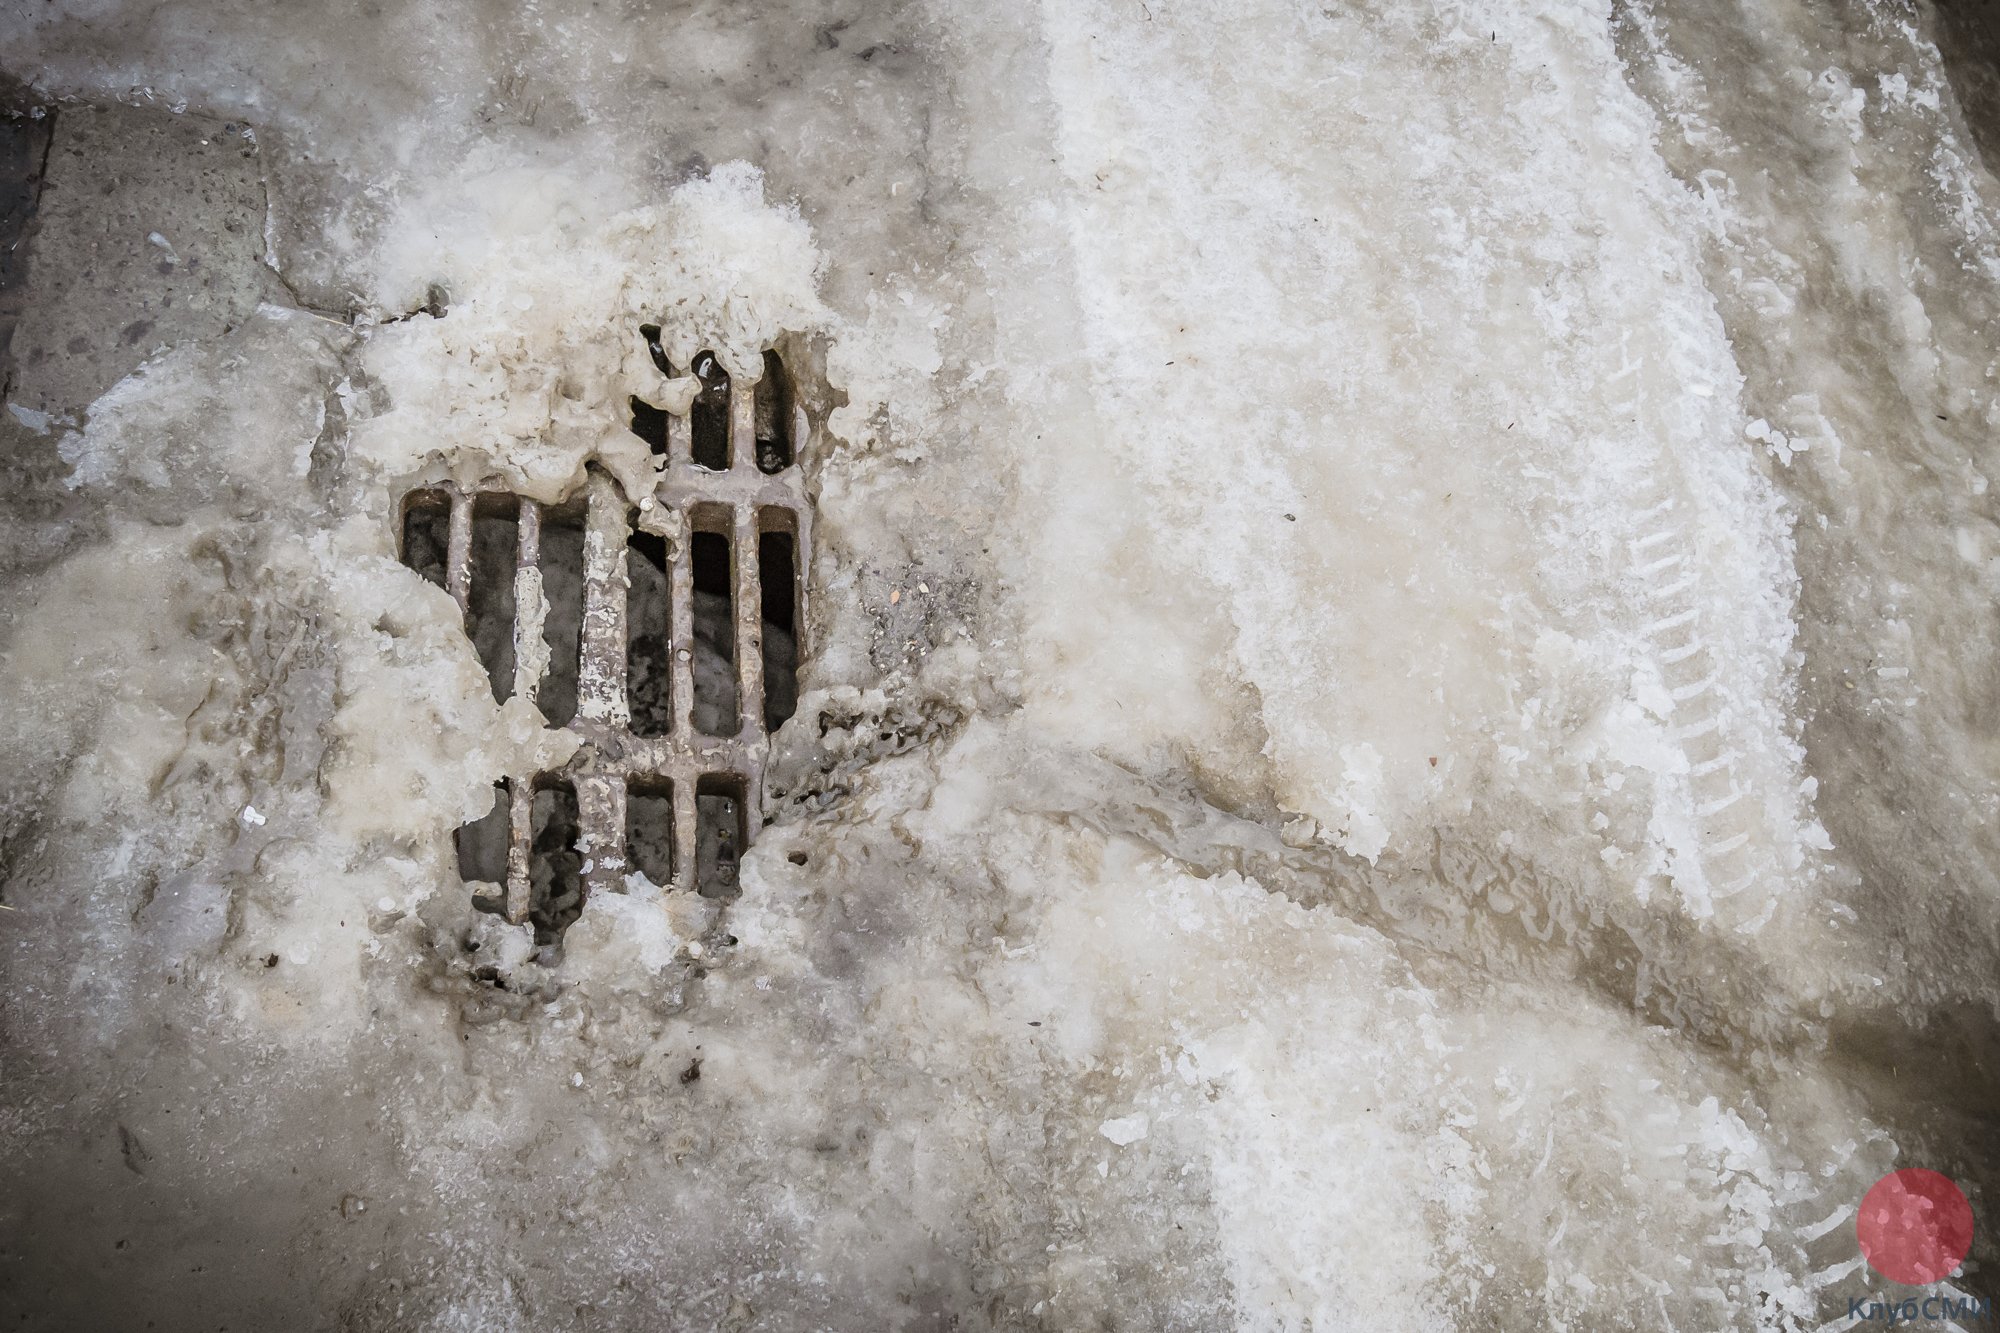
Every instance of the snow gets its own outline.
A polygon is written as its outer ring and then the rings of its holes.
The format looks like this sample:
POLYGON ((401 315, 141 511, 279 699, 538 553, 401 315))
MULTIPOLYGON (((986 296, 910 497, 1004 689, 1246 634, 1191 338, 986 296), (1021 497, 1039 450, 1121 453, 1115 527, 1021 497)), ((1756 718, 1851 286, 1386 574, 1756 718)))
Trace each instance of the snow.
POLYGON ((1117 1146, 1123 1147, 1144 1139, 1148 1131, 1148 1117, 1142 1113, 1104 1121, 1099 1127, 1100 1134, 1117 1146))
POLYGON ((1756 3, 1120 4, 684 7, 667 17, 575 3, 278 15, 232 0, 130 24, 113 0, 65 0, 0 19, 0 50, 52 100, 123 101, 249 122, 270 205, 261 253, 292 297, 151 354, 97 399, 11 415, 51 467, 0 519, 55 553, 0 592, 0 761, 6 1248, 35 1269, 6 1297, 43 1328, 134 1324, 448 1329, 605 1328, 1815 1328, 1871 1289, 1836 1218, 1890 1165, 1927 1164, 1989 1189, 2000 768, 1991 741, 1997 187, 1921 22, 1896 6, 1756 3), (728 905, 626 876, 566 933, 559 962, 470 901, 451 832, 490 808, 495 777, 562 765, 577 746, 517 691, 499 706, 449 597, 396 562, 395 504, 418 480, 484 478, 555 501, 596 461, 637 495, 653 464, 626 422, 629 395, 684 413, 696 387, 654 367, 637 326, 656 322, 675 366, 709 349, 740 379, 775 342, 802 380, 817 556, 799 714, 774 745, 770 810, 728 905))

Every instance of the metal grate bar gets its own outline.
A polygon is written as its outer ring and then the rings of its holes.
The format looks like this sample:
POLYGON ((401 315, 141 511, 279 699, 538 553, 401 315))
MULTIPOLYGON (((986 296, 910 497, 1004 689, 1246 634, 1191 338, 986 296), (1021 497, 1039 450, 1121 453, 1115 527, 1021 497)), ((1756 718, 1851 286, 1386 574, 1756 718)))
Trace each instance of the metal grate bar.
POLYGON ((684 463, 692 460, 692 429, 690 416, 669 414, 667 421, 667 459, 674 464, 684 463))
POLYGON ((577 775, 576 782, 580 816, 579 850, 584 858, 583 876, 586 898, 595 893, 621 891, 628 859, 625 847, 626 809, 626 780, 617 774, 577 775))
POLYGON ((696 802, 697 781, 691 770, 685 769, 675 775, 672 782, 672 797, 674 828, 675 886, 690 888, 695 887, 698 828, 698 812, 696 802))
POLYGON ((729 452, 732 471, 756 471, 755 452, 755 393, 756 381, 731 382, 731 410, 729 428, 729 452))
POLYGON ((532 843, 533 782, 509 778, 508 782, 510 834, 506 891, 506 920, 519 925, 528 919, 531 907, 530 851, 532 843))
POLYGON ((757 509, 751 504, 735 505, 731 538, 733 557, 733 607, 736 624, 736 667, 740 713, 738 736, 747 744, 764 737, 764 682, 762 644, 762 600, 759 565, 757 509))
POLYGON ((515 674, 512 693, 534 699, 540 682, 529 674, 529 662, 535 657, 530 644, 542 636, 544 603, 540 593, 540 560, 541 506, 523 497, 518 503, 516 572, 515 581, 514 652, 515 674))
POLYGON ((579 728, 622 729, 630 724, 626 690, 626 577, 624 568, 627 534, 626 506, 613 481, 593 471, 588 484, 584 568, 585 594, 579 674, 577 715, 572 725, 579 728))
POLYGON ((448 492, 450 497, 447 559, 446 568, 447 590, 457 604, 462 618, 469 615, 471 574, 472 498, 452 487, 448 492))
POLYGON ((682 539, 671 554, 668 570, 669 582, 670 650, 668 660, 670 709, 672 717, 672 734, 684 737, 692 735, 694 730, 693 713, 694 691, 693 658, 694 643, 692 562, 690 552, 692 526, 684 514, 682 539))

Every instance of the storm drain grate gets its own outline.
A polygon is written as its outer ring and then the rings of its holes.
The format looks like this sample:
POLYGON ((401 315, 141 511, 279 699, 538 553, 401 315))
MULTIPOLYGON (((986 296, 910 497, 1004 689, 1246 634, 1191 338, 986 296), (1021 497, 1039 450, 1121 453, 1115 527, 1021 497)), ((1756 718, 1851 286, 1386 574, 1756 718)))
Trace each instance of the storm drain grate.
MULTIPOLYGON (((400 546, 403 563, 451 592, 498 700, 530 693, 548 725, 573 727, 584 743, 560 770, 508 775, 497 783, 493 812, 457 831, 461 876, 502 886, 503 897, 474 901, 514 923, 533 922, 540 943, 554 942, 596 892, 625 891, 633 871, 662 888, 733 898, 737 860, 762 823, 762 781, 771 733, 793 713, 803 623, 811 513, 795 457, 808 427, 774 351, 759 381, 732 386, 715 358, 704 352, 692 365, 703 386, 684 417, 634 401, 632 429, 650 442, 663 467, 653 493, 636 507, 609 476, 592 467, 582 493, 559 505, 543 505, 490 483, 470 490, 446 481, 411 491, 402 504, 400 546)), ((641 329, 664 371, 655 327, 641 329)))

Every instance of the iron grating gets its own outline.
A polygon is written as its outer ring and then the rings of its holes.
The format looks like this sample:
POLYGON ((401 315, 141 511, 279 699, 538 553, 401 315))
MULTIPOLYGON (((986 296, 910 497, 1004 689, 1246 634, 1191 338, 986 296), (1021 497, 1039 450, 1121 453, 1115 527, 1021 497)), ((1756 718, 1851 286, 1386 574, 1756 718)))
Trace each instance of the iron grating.
POLYGON ((453 596, 500 699, 532 690, 548 724, 570 726, 583 742, 561 769, 506 775, 499 783, 494 814, 458 831, 461 875, 504 885, 504 898, 479 902, 514 923, 533 922, 543 943, 554 941, 594 893, 623 891, 635 866, 664 889, 733 897, 735 861, 760 828, 770 734, 792 711, 803 641, 812 516, 796 455, 810 428, 775 353, 765 353, 761 380, 733 386, 706 352, 694 362, 705 386, 686 416, 653 412, 643 431, 636 400, 633 429, 651 442, 662 466, 654 490, 635 507, 612 477, 592 467, 581 495, 553 507, 513 494, 494 481, 470 489, 445 481, 409 492, 401 511, 401 558, 453 596), (648 836, 640 813, 666 826, 648 836))

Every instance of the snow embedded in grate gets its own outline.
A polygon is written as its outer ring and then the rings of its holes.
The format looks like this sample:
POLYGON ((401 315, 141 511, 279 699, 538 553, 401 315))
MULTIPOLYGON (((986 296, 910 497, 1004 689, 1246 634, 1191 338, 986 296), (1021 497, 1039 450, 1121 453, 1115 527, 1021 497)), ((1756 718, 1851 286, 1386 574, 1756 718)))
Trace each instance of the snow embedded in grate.
MULTIPOLYGON (((662 468, 648 505, 635 505, 610 476, 592 466, 580 494, 547 506, 488 483, 471 490, 446 481, 412 490, 402 501, 399 538, 403 563, 451 592, 498 699, 531 693, 547 724, 573 728, 584 742, 560 770, 507 775, 495 784, 495 808, 455 836, 461 877, 501 887, 501 896, 474 898, 479 907, 534 926, 538 944, 555 943, 597 892, 624 892, 633 871, 665 890, 734 897, 737 860, 763 822, 763 775, 771 735, 795 709, 812 517, 796 458, 809 427, 776 352, 766 352, 759 381, 732 384, 710 353, 701 353, 690 368, 704 386, 684 416, 633 401, 632 429, 650 442, 662 468)), ((664 371, 655 327, 642 329, 664 371)))

